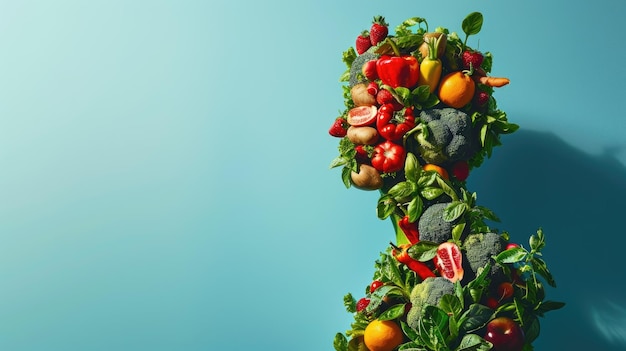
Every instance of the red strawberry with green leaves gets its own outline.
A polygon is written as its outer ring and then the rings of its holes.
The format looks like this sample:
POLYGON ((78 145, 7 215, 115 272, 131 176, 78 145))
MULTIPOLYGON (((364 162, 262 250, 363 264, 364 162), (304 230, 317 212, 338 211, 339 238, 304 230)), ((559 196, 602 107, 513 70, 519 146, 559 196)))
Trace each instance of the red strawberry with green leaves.
POLYGON ((367 51, 372 45, 370 37, 370 33, 367 31, 363 31, 356 39, 355 46, 357 53, 360 55, 367 51))
POLYGON ((371 45, 376 45, 382 41, 387 37, 388 33, 388 25, 385 21, 384 17, 380 16, 375 16, 372 25, 370 29, 370 35, 371 45))
POLYGON ((347 125, 346 120, 341 117, 337 117, 336 119, 331 126, 329 130, 329 133, 331 136, 343 138, 347 135, 347 125))
POLYGON ((468 69, 470 69, 470 67, 474 69, 478 69, 481 65, 484 59, 484 57, 481 52, 475 51, 466 50, 462 53, 462 57, 461 57, 463 65, 463 68, 468 69))

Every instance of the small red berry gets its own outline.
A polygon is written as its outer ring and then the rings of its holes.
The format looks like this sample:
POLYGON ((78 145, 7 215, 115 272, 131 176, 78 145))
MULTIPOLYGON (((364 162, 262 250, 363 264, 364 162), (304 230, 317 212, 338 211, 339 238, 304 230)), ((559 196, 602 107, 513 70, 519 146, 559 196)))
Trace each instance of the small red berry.
POLYGON ((478 106, 482 106, 488 103, 490 96, 487 92, 482 91, 478 91, 475 98, 476 104, 478 106))
POLYGON ((504 282, 498 285, 496 293, 499 301, 507 300, 511 298, 513 296, 514 290, 513 284, 509 282, 504 282))
POLYGON ((376 280, 372 282, 370 286, 370 293, 374 292, 375 291, 379 288, 384 285, 384 283, 378 280, 376 280))
POLYGON ((369 305, 370 301, 370 299, 364 297, 359 300, 356 305, 356 310, 357 312, 361 312, 363 310, 369 305))
POLYGON ((485 302, 485 305, 490 308, 492 309, 496 309, 497 308, 499 304, 498 300, 492 297, 488 297, 485 302))
POLYGON ((512 248, 516 248, 519 247, 519 244, 513 243, 508 243, 505 248, 507 250, 512 248))
POLYGON ((455 178, 459 180, 460 181, 464 181, 468 178, 469 174, 469 165, 467 161, 459 161, 453 165, 452 172, 455 178))

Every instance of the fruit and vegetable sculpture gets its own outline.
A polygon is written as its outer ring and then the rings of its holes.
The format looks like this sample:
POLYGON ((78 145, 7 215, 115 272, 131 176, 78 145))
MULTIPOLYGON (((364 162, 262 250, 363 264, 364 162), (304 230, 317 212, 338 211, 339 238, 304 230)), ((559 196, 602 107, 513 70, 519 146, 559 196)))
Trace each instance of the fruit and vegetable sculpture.
POLYGON ((462 21, 463 36, 442 27, 431 30, 426 20, 418 17, 407 19, 390 32, 384 18, 377 15, 369 29, 357 34, 355 45, 342 54, 348 70, 341 76, 346 109, 331 124, 329 135, 339 138, 339 154, 331 163, 331 168, 340 167, 342 180, 346 187, 379 192, 376 210, 379 219, 391 219, 395 233, 374 264, 375 271, 371 282, 366 283, 363 295, 346 294, 344 304, 355 320, 346 332, 335 335, 334 346, 337 351, 358 350, 380 351, 403 350, 488 350, 529 351, 540 332, 540 319, 546 312, 563 307, 563 303, 545 299, 545 285, 556 286, 541 253, 546 240, 541 229, 531 235, 528 245, 511 242, 508 233, 491 227, 490 222, 499 222, 494 212, 478 204, 476 194, 467 190, 466 181, 470 173, 491 155, 494 147, 501 145, 500 135, 513 133, 519 127, 509 122, 506 113, 498 109, 493 93, 510 82, 507 78, 490 76, 493 60, 491 53, 470 48, 467 40, 481 31, 483 15, 474 11, 462 21))

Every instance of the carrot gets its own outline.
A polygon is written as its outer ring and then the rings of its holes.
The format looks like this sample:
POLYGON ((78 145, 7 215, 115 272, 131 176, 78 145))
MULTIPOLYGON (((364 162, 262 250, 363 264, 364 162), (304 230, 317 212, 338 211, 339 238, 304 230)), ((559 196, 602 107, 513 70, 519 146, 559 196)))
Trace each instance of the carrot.
POLYGON ((491 87, 501 87, 510 83, 510 79, 502 77, 480 76, 474 76, 476 82, 491 87))

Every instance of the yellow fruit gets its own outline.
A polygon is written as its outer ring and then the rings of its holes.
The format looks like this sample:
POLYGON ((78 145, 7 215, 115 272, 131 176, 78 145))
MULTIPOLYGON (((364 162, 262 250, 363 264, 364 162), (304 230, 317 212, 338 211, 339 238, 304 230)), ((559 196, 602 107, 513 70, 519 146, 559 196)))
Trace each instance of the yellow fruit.
POLYGON ((403 342, 404 338, 404 334, 398 324, 393 321, 387 320, 383 321, 375 320, 368 324, 364 332, 364 340, 365 344, 370 351, 391 351, 403 342))

